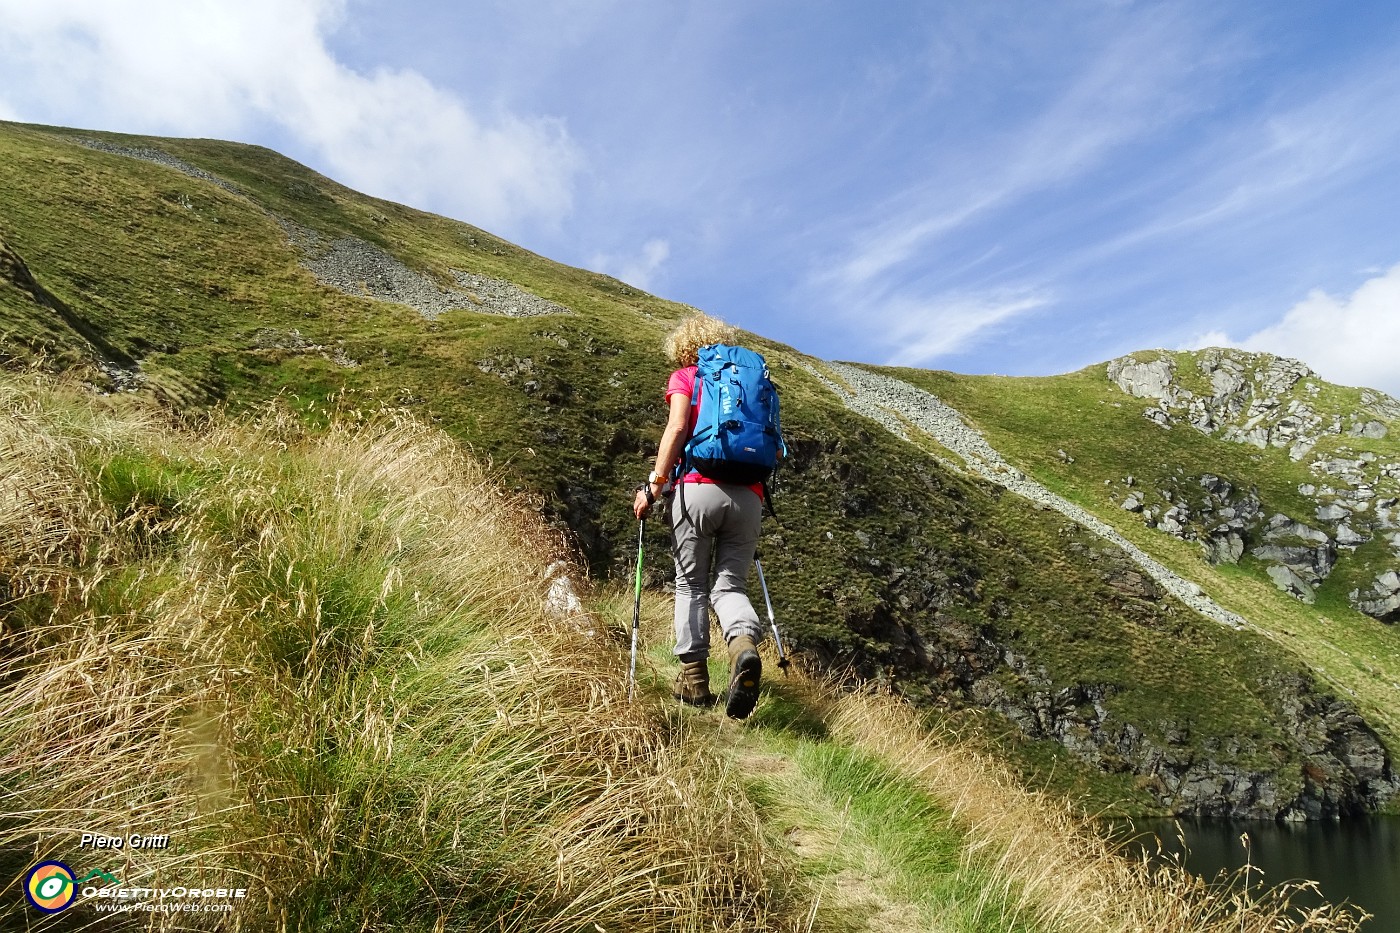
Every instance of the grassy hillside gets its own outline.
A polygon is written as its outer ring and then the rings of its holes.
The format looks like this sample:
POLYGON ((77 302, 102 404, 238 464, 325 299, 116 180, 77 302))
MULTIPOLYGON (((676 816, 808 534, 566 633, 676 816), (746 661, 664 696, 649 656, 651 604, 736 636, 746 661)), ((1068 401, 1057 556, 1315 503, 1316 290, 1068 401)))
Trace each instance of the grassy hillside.
POLYGON ((584 606, 567 612, 549 599, 560 540, 443 433, 390 410, 309 430, 279 406, 254 417, 183 426, 153 407, 32 377, 0 377, 0 577, 5 615, 0 651, 1 926, 19 929, 468 930, 922 930, 991 932, 1354 930, 1345 913, 1299 911, 1114 857, 1060 805, 1022 790, 993 763, 968 754, 892 699, 832 691, 801 675, 769 682, 752 719, 740 726, 716 712, 677 709, 665 694, 676 665, 665 653, 665 594, 648 593, 644 612, 650 652, 636 700, 626 700, 628 593, 584 587, 584 606), (57 857, 108 889, 222 887, 247 891, 227 912, 100 914, 98 908, 135 900, 89 895, 47 921, 24 904, 17 885, 29 865, 57 857), (84 850, 82 833, 168 835, 167 849, 84 850))
MULTIPOLYGON (((252 411, 273 398, 307 426, 399 405, 475 452, 505 487, 535 503, 600 581, 627 575, 635 526, 628 491, 645 475, 663 422, 661 337, 685 309, 590 272, 557 265, 465 224, 362 196, 267 150, 224 142, 157 139, 0 123, 0 352, 17 366, 39 359, 119 395, 152 398, 188 418, 252 411), (565 310, 535 317, 505 314, 463 276, 505 282, 565 310), (427 312, 383 298, 390 271, 448 298, 427 312), (312 269, 344 253, 373 258, 373 272, 350 264, 332 285, 312 269)), ((1279 809, 1301 793, 1351 808, 1359 785, 1331 750, 1324 720, 1339 709, 1288 646, 1221 629, 1131 579, 1125 559, 1060 518, 943 467, 935 455, 848 411, 805 367, 801 353, 754 336, 781 384, 791 460, 778 477, 779 523, 765 523, 764 559, 789 639, 811 669, 890 685, 928 707, 983 718, 987 739, 1059 790, 1088 797, 1093 808, 1135 812, 1266 806, 1247 799, 1200 801, 1200 780, 1266 785, 1279 809)), ((645 568, 653 585, 670 575, 660 558, 645 568)), ((665 552, 660 528, 647 552, 665 552)))
MULTIPOLYGON (((1317 590, 1317 603, 1308 606, 1280 591, 1269 579, 1262 562, 1245 553, 1239 563, 1212 565, 1198 542, 1185 541, 1148 526, 1140 514, 1123 510, 1122 502, 1135 491, 1147 500, 1169 489, 1178 498, 1203 495, 1197 478, 1208 474, 1226 479, 1237 488, 1256 490, 1265 516, 1279 511, 1315 524, 1316 502, 1299 490, 1323 482, 1309 463, 1368 450, 1388 459, 1400 459, 1400 431, 1381 439, 1323 435, 1311 457, 1299 462, 1283 447, 1259 448, 1214 437, 1180 424, 1168 431, 1142 416, 1144 401, 1126 395, 1108 379, 1103 364, 1070 374, 1044 378, 973 377, 943 372, 898 370, 898 376, 939 396, 968 416, 1000 452, 1052 490, 1091 511, 1161 561, 1201 585, 1217 601, 1262 627, 1275 642, 1301 657, 1342 694, 1351 697, 1383 734, 1392 749, 1400 745, 1400 629, 1357 612, 1347 601, 1347 592, 1380 567, 1397 563, 1380 538, 1352 552, 1340 550, 1337 568, 1317 590)), ((1316 407, 1341 418, 1365 411, 1361 390, 1314 381, 1322 388, 1316 407)), ((1195 371, 1193 355, 1178 354, 1183 374, 1195 371)))

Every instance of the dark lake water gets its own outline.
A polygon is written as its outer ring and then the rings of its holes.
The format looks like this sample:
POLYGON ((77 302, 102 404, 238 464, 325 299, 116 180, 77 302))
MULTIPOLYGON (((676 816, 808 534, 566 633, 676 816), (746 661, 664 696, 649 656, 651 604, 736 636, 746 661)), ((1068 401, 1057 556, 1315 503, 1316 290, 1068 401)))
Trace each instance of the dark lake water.
POLYGON ((1151 833, 1160 839, 1164 852, 1180 854, 1182 836, 1186 844, 1185 863, 1189 871, 1211 880, 1222 870, 1235 872, 1247 862, 1263 872, 1251 872, 1252 884, 1274 885, 1305 879, 1317 881, 1324 897, 1334 903, 1348 902, 1375 916, 1362 927, 1368 933, 1400 933, 1400 818, 1382 817, 1365 820, 1285 824, 1260 821, 1208 820, 1137 820, 1132 825, 1137 834, 1151 833), (1248 833, 1248 852, 1239 838, 1248 833))

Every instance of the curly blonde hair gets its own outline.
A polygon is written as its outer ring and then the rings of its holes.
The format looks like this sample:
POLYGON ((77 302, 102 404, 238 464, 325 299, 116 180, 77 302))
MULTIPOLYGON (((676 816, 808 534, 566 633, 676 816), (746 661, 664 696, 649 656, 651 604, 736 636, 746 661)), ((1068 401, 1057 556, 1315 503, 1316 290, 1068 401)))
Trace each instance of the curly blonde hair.
POLYGON ((697 311, 683 318, 667 337, 665 347, 669 359, 680 368, 697 364, 698 349, 716 343, 733 343, 738 331, 736 327, 722 320, 697 311))

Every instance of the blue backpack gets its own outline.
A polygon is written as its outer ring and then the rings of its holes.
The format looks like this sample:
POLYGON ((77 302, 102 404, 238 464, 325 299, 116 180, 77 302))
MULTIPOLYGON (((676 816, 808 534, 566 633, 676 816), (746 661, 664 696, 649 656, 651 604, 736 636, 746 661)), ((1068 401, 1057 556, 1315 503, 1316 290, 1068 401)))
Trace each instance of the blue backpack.
POLYGON ((699 405, 698 418, 692 435, 685 448, 685 469, 692 469, 717 482, 749 485, 766 481, 775 468, 780 452, 787 453, 781 435, 778 395, 762 355, 742 347, 714 344, 699 349, 697 357, 697 373, 691 399, 692 406, 699 405))

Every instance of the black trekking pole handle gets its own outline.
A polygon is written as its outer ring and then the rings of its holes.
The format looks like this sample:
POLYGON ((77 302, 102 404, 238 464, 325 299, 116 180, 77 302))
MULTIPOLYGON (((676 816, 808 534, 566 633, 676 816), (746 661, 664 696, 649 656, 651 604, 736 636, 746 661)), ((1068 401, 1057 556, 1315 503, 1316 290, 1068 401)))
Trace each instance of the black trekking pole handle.
POLYGON ((778 664, 786 676, 790 662, 786 656, 780 634, 776 623, 773 609, 761 563, 756 552, 754 562, 757 569, 770 623, 772 628, 776 647, 779 658, 778 664))

